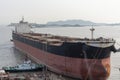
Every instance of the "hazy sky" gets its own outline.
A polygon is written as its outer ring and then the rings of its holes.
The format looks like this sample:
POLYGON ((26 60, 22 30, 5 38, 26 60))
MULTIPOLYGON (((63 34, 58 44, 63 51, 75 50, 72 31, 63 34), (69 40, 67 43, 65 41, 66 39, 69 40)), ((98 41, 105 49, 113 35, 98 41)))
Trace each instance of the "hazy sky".
POLYGON ((79 19, 88 20, 96 22, 105 22, 109 23, 112 22, 112 23, 116 22, 120 22, 120 0, 0 0, 0 24, 8 24, 12 22, 17 22, 22 18, 20 17, 24 16, 26 21, 40 23, 45 23, 49 21, 65 20, 72 19, 79 19))

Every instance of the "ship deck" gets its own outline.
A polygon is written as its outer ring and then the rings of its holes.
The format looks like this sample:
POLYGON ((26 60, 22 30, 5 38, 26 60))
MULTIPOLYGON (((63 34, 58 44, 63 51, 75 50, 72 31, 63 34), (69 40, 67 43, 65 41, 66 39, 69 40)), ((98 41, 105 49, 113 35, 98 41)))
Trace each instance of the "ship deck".
POLYGON ((25 37, 26 37, 38 40, 45 40, 49 42, 53 42, 51 41, 55 42, 53 41, 62 42, 66 41, 71 42, 82 42, 80 41, 87 42, 93 42, 91 41, 98 42, 113 42, 114 40, 110 38, 106 39, 107 38, 100 37, 95 39, 83 38, 76 38, 65 36, 60 36, 48 34, 44 34, 34 33, 23 33, 25 34, 20 34, 23 35, 25 37))
POLYGON ((83 38, 77 38, 65 36, 60 36, 48 34, 34 33, 25 33, 19 34, 21 33, 16 33, 16 34, 28 39, 40 42, 46 44, 58 46, 62 45, 64 42, 75 43, 80 43, 78 42, 84 43, 89 45, 93 44, 91 45, 98 44, 96 45, 100 44, 101 46, 101 43, 103 47, 109 46, 115 43, 116 42, 112 39, 108 39, 100 37, 95 39, 83 38), (106 45, 107 44, 109 45, 106 45))

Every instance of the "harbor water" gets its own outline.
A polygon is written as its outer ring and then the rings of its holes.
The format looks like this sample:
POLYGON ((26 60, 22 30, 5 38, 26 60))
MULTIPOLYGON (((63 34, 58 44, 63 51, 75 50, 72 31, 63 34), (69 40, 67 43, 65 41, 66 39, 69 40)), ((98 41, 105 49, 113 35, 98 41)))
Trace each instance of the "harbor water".
MULTIPOLYGON (((13 42, 10 41, 11 38, 12 40, 12 30, 15 28, 11 27, 5 26, 0 26, 0 68, 2 68, 4 66, 15 66, 15 65, 20 63, 24 61, 25 57, 25 55, 21 52, 15 49, 14 46, 13 42)), ((57 26, 59 27, 54 27, 48 28, 50 27, 44 28, 33 28, 32 30, 33 32, 42 33, 47 33, 51 34, 64 36, 77 37, 83 38, 88 37, 86 38, 91 38, 91 33, 89 29, 92 27, 63 27, 57 26)), ((117 49, 120 48, 120 26, 101 26, 97 27, 93 27, 95 28, 94 34, 94 38, 103 37, 108 38, 112 38, 116 40, 116 42, 115 46, 117 49)), ((111 72, 110 76, 108 80, 120 80, 120 70, 119 72, 120 64, 120 52, 116 52, 118 53, 111 53, 111 72)))

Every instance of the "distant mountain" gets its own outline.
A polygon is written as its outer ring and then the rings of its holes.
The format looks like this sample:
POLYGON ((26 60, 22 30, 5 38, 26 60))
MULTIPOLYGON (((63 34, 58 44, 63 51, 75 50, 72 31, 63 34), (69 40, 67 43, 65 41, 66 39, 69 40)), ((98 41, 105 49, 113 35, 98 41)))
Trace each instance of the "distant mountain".
POLYGON ((53 25, 61 25, 59 26, 64 25, 82 25, 80 26, 85 25, 83 26, 88 25, 96 25, 96 23, 90 21, 80 20, 68 20, 64 21, 57 21, 53 22, 49 22, 45 25, 50 25, 48 26, 53 25))

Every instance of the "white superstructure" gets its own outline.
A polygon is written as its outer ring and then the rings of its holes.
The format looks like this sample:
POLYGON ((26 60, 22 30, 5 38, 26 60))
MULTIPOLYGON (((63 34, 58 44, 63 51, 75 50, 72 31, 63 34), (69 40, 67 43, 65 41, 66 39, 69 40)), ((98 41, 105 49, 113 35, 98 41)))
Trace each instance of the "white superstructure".
POLYGON ((15 27, 15 32, 20 33, 30 33, 31 31, 31 24, 30 26, 28 22, 24 22, 24 18, 22 18, 22 19, 15 27))

